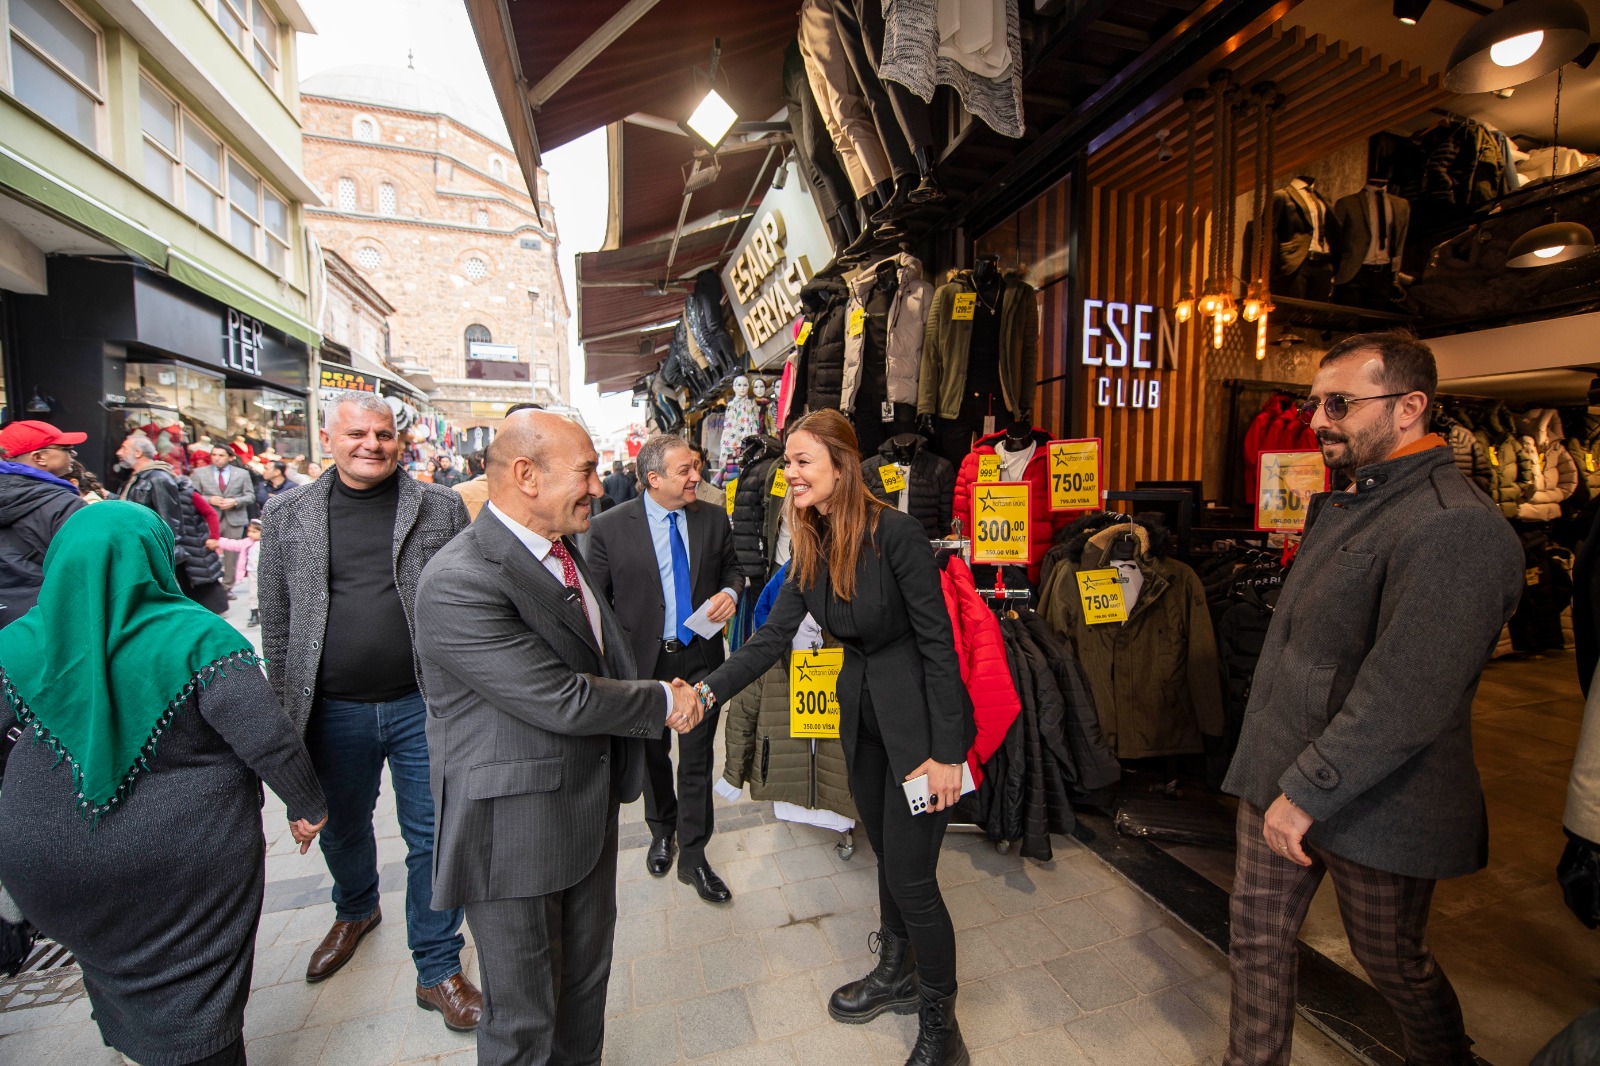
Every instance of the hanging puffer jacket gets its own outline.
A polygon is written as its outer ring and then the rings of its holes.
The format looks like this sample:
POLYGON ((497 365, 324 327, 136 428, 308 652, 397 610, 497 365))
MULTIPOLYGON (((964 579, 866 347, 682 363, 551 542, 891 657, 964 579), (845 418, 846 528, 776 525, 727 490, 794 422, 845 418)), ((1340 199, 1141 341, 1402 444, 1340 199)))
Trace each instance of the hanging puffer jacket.
POLYGON ((1586 503, 1600 495, 1600 414, 1592 414, 1583 407, 1565 413, 1562 420, 1569 433, 1564 445, 1573 460, 1578 479, 1576 490, 1563 509, 1567 514, 1576 513, 1586 503))
POLYGON ((802 321, 811 323, 805 343, 799 345, 796 372, 799 405, 794 410, 838 409, 840 405, 844 366, 845 335, 848 317, 849 288, 841 278, 815 278, 801 290, 801 301, 805 311, 802 321))
POLYGON ((950 532, 954 489, 956 477, 954 466, 946 460, 933 454, 920 434, 902 434, 889 438, 880 448, 879 453, 862 461, 862 470, 869 492, 892 507, 900 509, 901 492, 889 493, 883 487, 881 467, 894 465, 898 451, 907 446, 915 449, 906 478, 909 495, 906 511, 920 521, 930 540, 943 538, 950 532))
POLYGON ((690 346, 686 317, 682 317, 676 327, 666 356, 661 367, 661 375, 664 382, 672 388, 687 388, 692 398, 699 399, 707 395, 715 382, 708 367, 702 365, 695 359, 690 346))
POLYGON ((721 381, 740 367, 734 342, 725 325, 722 306, 723 288, 717 272, 708 268, 696 275, 694 288, 686 301, 683 321, 687 324, 689 337, 706 363, 708 373, 713 382, 721 381))
MULTIPOLYGON (((895 262, 897 283, 888 313, 885 352, 868 354, 866 347, 868 330, 863 329, 852 336, 846 328, 842 388, 840 406, 847 416, 852 416, 863 373, 863 363, 866 358, 880 356, 885 360, 888 402, 909 405, 917 405, 925 328, 933 286, 925 280, 921 261, 902 251, 884 262, 895 262)), ((862 271, 850 284, 849 315, 862 314, 877 284, 876 266, 862 271)))
MULTIPOLYGON (((1028 564, 1028 581, 1037 587, 1041 563, 1057 531, 1069 524, 1080 512, 1052 512, 1048 468, 1048 432, 1035 428, 1031 436, 1035 449, 1020 479, 1029 485, 1030 514, 1028 564)), ((978 440, 972 452, 963 459, 958 472, 952 506, 952 521, 960 519, 964 536, 972 536, 972 493, 978 482, 979 463, 982 456, 998 454, 997 449, 1008 433, 1002 430, 978 440)))
POLYGON ((1577 467, 1563 443, 1563 434, 1557 412, 1552 408, 1528 410, 1518 421, 1516 444, 1519 484, 1523 493, 1515 515, 1518 520, 1544 522, 1560 518, 1562 503, 1576 491, 1578 479, 1577 467))
MULTIPOLYGON (((842 742, 836 739, 811 740, 790 737, 789 659, 785 655, 755 683, 730 700, 726 713, 724 781, 736 788, 748 784, 752 800, 788 802, 811 809, 827 809, 850 819, 859 819, 851 797, 842 742)), ((788 570, 786 564, 768 583, 755 606, 754 621, 757 628, 765 622, 788 570)), ((824 646, 838 646, 835 642, 824 640, 824 646)))
POLYGON ((941 583, 946 609, 952 624, 962 681, 972 698, 977 735, 967 760, 975 782, 983 781, 983 766, 1000 746, 1022 706, 1007 661, 998 618, 979 595, 970 568, 957 556, 951 555, 943 560, 941 583))
POLYGON ((1460 472, 1486 493, 1491 493, 1494 485, 1494 469, 1491 465, 1486 451, 1475 435, 1462 425, 1446 417, 1435 418, 1434 430, 1448 441, 1452 449, 1456 464, 1460 472))
POLYGON ((742 572, 753 583, 765 586, 776 568, 771 560, 784 499, 771 494, 775 471, 782 459, 782 446, 776 439, 768 437, 751 437, 743 444, 738 481, 731 518, 735 550, 742 572))
POLYGON ((1515 432, 1511 414, 1504 404, 1500 403, 1492 407, 1472 431, 1484 448, 1492 470, 1492 487, 1489 494, 1506 518, 1516 517, 1522 494, 1518 481, 1517 449, 1514 440, 1515 432))
POLYGON ((668 382, 664 362, 663 369, 650 379, 650 407, 658 431, 668 433, 675 431, 682 423, 682 410, 676 399, 675 390, 668 382))
POLYGON ((1284 392, 1270 397, 1251 422, 1246 432, 1244 446, 1246 497, 1253 508, 1257 497, 1260 454, 1269 451, 1313 450, 1318 446, 1314 432, 1300 420, 1294 399, 1284 392))

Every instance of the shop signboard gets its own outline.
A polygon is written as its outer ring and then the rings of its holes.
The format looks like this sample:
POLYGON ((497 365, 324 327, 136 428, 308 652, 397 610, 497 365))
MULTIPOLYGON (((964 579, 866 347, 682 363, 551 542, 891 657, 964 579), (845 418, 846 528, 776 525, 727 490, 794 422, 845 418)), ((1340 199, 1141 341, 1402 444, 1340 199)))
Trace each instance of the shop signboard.
POLYGON ((1084 366, 1095 368, 1093 390, 1096 406, 1151 410, 1161 407, 1163 383, 1154 373, 1177 367, 1178 330, 1169 310, 1151 305, 1085 298, 1082 307, 1083 331, 1081 359, 1084 366))
POLYGON ((840 708, 837 692, 837 681, 843 665, 843 648, 817 648, 792 652, 790 666, 791 737, 805 739, 837 739, 840 735, 840 708))
POLYGON ((1022 482, 997 482, 976 484, 973 489, 973 548, 972 561, 976 563, 1027 564, 1028 558, 1030 512, 1029 499, 1030 485, 1022 482))
POLYGON ((133 269, 132 279, 134 335, 115 337, 236 374, 303 393, 308 383, 308 355, 305 344, 238 310, 217 305, 176 282, 141 269, 133 269))
POLYGON ((1052 511, 1090 509, 1099 506, 1101 473, 1101 441, 1097 438, 1051 441, 1048 446, 1052 511))
POLYGON ((1256 529, 1264 531, 1301 531, 1304 527, 1309 503, 1312 496, 1328 488, 1328 472, 1320 450, 1262 452, 1259 461, 1259 485, 1256 503, 1256 529))
POLYGON ((474 341, 469 344, 468 358, 475 360, 501 362, 516 362, 518 358, 518 346, 514 344, 483 342, 474 341))
POLYGON ((722 274, 724 290, 756 369, 770 368, 782 360, 795 343, 792 326, 800 313, 800 291, 817 269, 834 257, 825 226, 793 160, 786 163, 783 187, 769 189, 722 274))

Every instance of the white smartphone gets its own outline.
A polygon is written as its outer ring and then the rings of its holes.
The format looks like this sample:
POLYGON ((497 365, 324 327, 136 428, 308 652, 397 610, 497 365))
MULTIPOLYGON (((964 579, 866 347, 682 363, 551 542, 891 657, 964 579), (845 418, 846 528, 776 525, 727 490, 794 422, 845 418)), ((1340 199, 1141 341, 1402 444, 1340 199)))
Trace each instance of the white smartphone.
MULTIPOLYGON (((915 816, 930 810, 930 794, 926 774, 904 782, 902 786, 906 794, 911 813, 915 816)), ((971 774, 970 766, 963 760, 961 796, 976 790, 976 785, 971 774)))

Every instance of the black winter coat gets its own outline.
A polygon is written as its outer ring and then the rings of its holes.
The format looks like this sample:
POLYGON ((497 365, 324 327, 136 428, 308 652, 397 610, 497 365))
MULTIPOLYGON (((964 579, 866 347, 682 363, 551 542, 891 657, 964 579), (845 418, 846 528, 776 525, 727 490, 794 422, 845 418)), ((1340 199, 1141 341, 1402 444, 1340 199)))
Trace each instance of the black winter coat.
POLYGON ((175 566, 181 567, 192 587, 221 582, 223 578, 221 556, 205 546, 210 534, 207 524, 193 503, 194 488, 188 478, 175 475, 167 464, 156 461, 135 474, 123 491, 122 498, 152 508, 172 528, 175 538, 175 566))
POLYGON ((722 310, 723 285, 715 270, 707 268, 696 275, 695 286, 686 302, 684 318, 689 330, 689 338, 698 348, 709 364, 709 372, 713 381, 720 381, 738 369, 738 359, 732 339, 725 325, 722 310))
POLYGON ((816 278, 801 290, 801 302, 805 309, 804 320, 812 325, 805 343, 799 347, 795 379, 804 409, 811 411, 827 408, 838 409, 841 403, 844 362, 844 352, 850 290, 841 278, 816 278))
POLYGON ((955 468, 949 461, 933 454, 920 434, 910 433, 897 435, 886 440, 877 454, 863 461, 862 470, 869 491, 891 507, 899 509, 900 493, 887 493, 883 486, 880 468, 887 464, 893 464, 898 450, 906 445, 914 448, 908 479, 909 502, 907 512, 920 521, 931 540, 946 537, 950 531, 955 483, 955 468))
POLYGON ((784 499, 771 494, 774 472, 782 456, 782 447, 775 438, 754 436, 741 454, 740 469, 731 519, 735 551, 742 573, 759 588, 764 588, 777 569, 771 560, 784 499))
POLYGON ((0 473, 0 629, 19 618, 36 604, 43 579, 42 565, 50 541, 70 515, 85 505, 74 489, 39 470, 37 476, 26 473, 0 473))

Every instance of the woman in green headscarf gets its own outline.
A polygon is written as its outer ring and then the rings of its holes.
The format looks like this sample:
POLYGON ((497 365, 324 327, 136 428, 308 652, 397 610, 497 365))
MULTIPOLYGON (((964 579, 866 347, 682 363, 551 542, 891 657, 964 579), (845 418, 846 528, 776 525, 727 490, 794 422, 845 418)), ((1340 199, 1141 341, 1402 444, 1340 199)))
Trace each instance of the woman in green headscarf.
POLYGON ((75 513, 56 534, 46 556, 38 606, 0 632, 0 722, 15 716, 26 730, 9 757, 0 791, 0 880, 30 921, 77 956, 104 1041, 141 1066, 231 1066, 245 1061, 241 1034, 264 884, 261 778, 284 800, 302 854, 325 818, 326 806, 301 738, 270 692, 248 639, 182 594, 173 576, 173 533, 156 513, 138 504, 110 501, 75 513))

